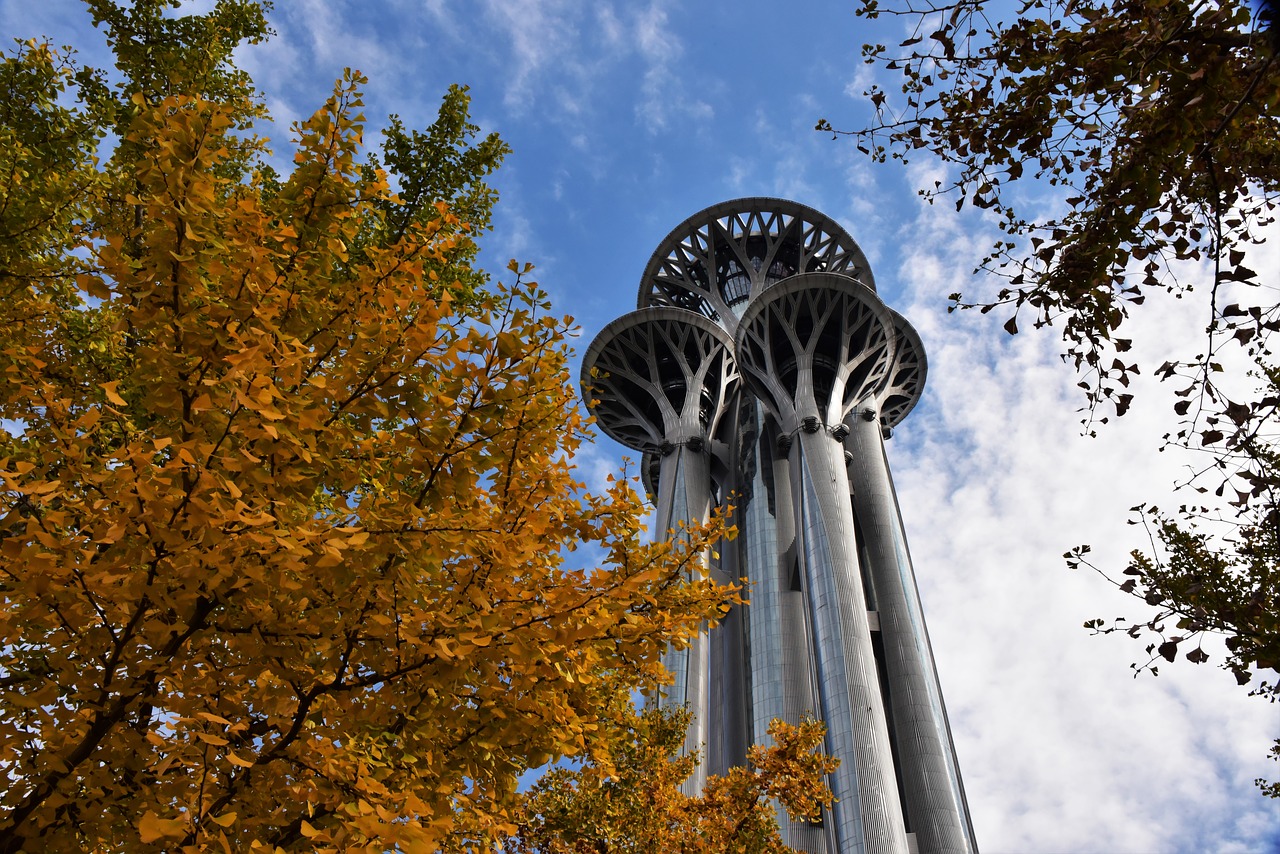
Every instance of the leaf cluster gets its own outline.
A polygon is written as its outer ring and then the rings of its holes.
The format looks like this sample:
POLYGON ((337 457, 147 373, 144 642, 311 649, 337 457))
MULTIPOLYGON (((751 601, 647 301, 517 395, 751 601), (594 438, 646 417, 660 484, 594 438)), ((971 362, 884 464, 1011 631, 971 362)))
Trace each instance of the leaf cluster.
MULTIPOLYGON (((1124 633, 1132 638, 1148 640, 1146 662, 1133 665, 1135 672, 1147 671, 1158 676, 1160 662, 1174 662, 1181 655, 1188 661, 1200 665, 1212 659, 1203 646, 1208 635, 1224 636, 1227 653, 1220 665, 1233 674, 1238 684, 1274 702, 1280 699, 1280 683, 1274 677, 1280 673, 1280 520, 1273 505, 1270 516, 1256 525, 1233 525, 1231 537, 1215 539, 1206 528, 1205 509, 1182 507, 1174 517, 1154 507, 1138 506, 1132 523, 1144 526, 1150 540, 1151 552, 1134 551, 1122 581, 1113 581, 1121 591, 1143 600, 1155 613, 1139 621, 1091 619, 1083 625, 1098 634, 1124 633), (1269 672, 1269 677, 1257 680, 1258 672, 1269 672)), ((1098 569, 1085 558, 1090 548, 1080 546, 1065 555, 1070 566, 1098 569)), ((1280 796, 1280 783, 1257 782, 1272 797, 1280 796)), ((1280 739, 1271 752, 1280 757, 1280 739)))
POLYGON ((614 741, 614 750, 604 762, 594 762, 577 769, 558 768, 548 772, 526 796, 517 834, 507 841, 505 850, 514 854, 569 854, 584 852, 615 854, 656 851, 719 854, 787 853, 793 851, 781 842, 773 802, 781 804, 795 820, 817 820, 833 798, 823 779, 838 767, 838 761, 819 752, 825 729, 811 719, 794 726, 778 720, 768 728, 773 745, 752 747, 748 767, 735 767, 723 776, 711 776, 699 796, 687 796, 679 787, 692 775, 699 758, 694 754, 681 755, 690 714, 686 710, 651 707, 639 714, 628 710, 623 719, 624 735, 614 741))

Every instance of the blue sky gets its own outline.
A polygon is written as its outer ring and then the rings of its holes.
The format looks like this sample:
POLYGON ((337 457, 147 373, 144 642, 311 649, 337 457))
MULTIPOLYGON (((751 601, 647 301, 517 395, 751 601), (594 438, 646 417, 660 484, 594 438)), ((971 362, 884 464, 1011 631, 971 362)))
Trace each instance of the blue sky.
MULTIPOLYGON (((1134 679, 1128 667, 1142 647, 1119 638, 1090 638, 1083 620, 1141 613, 1097 577, 1067 571, 1060 555, 1078 543, 1091 542, 1101 563, 1120 568, 1129 549, 1143 545, 1125 512, 1140 501, 1174 502, 1170 489, 1189 459, 1155 451, 1170 419, 1170 390, 1143 380, 1131 413, 1090 440, 1079 435, 1080 397, 1052 334, 1007 336, 998 328, 1004 317, 946 314, 946 295, 995 287, 970 273, 996 234, 991 221, 920 202, 914 190, 940 174, 935 164, 874 166, 849 143, 812 131, 820 116, 848 128, 869 115, 860 93, 872 78, 858 58, 862 42, 894 38, 893 22, 873 30, 846 1, 808 0, 804 3, 574 0, 279 0, 271 17, 278 36, 240 56, 266 95, 279 129, 268 132, 287 164, 289 123, 318 108, 345 66, 365 72, 369 140, 389 112, 415 127, 428 125, 449 83, 470 85, 476 123, 499 132, 515 150, 493 182, 501 192, 494 232, 484 240, 484 262, 496 272, 512 257, 534 264, 558 311, 576 316, 586 343, 608 321, 634 308, 639 274, 664 234, 702 207, 739 196, 781 196, 815 207, 842 223, 871 259, 881 296, 918 327, 928 352, 931 372, 924 400, 898 430, 889 448, 979 843, 985 852, 1246 852, 1280 850, 1280 805, 1258 796, 1251 781, 1280 771, 1262 757, 1280 730, 1277 708, 1246 696, 1225 671, 1183 663, 1134 679)), ((81 48, 85 62, 102 62, 103 42, 75 0, 0 0, 0 34, 14 38, 42 35, 81 48)), ((1184 303, 1151 301, 1134 322, 1135 351, 1148 370, 1194 340, 1201 325, 1184 303)), ((581 456, 584 477, 596 484, 617 467, 624 450, 603 438, 581 456)), ((1255 252, 1249 266, 1275 278, 1280 263, 1274 243, 1255 252)), ((1038 210, 1052 209, 1055 201, 1031 188, 1025 201, 1038 210)))

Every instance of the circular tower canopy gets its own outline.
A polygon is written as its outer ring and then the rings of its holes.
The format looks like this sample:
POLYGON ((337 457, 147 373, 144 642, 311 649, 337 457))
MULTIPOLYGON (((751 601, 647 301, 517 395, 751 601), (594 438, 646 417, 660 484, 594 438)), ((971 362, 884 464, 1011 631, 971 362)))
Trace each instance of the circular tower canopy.
POLYGON ((828 272, 845 274, 874 291, 874 280, 867 258, 852 238, 834 221, 812 208, 787 200, 767 198, 746 198, 719 203, 686 219, 663 240, 645 268, 639 290, 638 307, 674 306, 698 313, 723 325, 732 335, 748 301, 774 282, 799 273, 828 272))
POLYGON ((657 451, 666 443, 677 443, 697 438, 705 440, 714 435, 727 403, 737 389, 738 377, 730 336, 710 319, 679 308, 657 308, 630 312, 607 325, 586 349, 581 378, 584 395, 603 432, 634 451, 657 451))
POLYGON ((900 423, 915 406, 921 397, 927 373, 927 361, 923 344, 917 332, 905 318, 897 312, 891 309, 896 339, 895 359, 884 389, 880 392, 881 420, 885 427, 891 428, 900 423))
POLYGON ((829 273, 800 274, 778 284, 750 303, 737 330, 736 353, 743 376, 788 431, 794 429, 800 420, 814 416, 829 428, 839 424, 861 401, 879 397, 889 380, 897 346, 893 315, 873 291, 847 276, 829 273))

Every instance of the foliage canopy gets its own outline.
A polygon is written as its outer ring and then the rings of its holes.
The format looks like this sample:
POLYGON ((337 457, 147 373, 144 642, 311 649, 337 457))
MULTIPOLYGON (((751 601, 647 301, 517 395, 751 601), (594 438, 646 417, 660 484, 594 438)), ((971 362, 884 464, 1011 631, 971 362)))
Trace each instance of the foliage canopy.
POLYGON ((683 543, 644 544, 641 501, 624 481, 593 495, 577 480, 571 460, 585 429, 566 370, 568 319, 550 314, 545 297, 513 261, 513 283, 494 287, 471 265, 495 196, 483 182, 507 150, 495 135, 476 141, 463 88, 449 90, 434 125, 419 133, 393 120, 380 157, 362 151, 361 76, 348 72, 316 114, 296 126, 292 169, 277 175, 253 126, 264 112, 245 75, 229 64, 233 47, 268 35, 260 4, 220 0, 206 16, 172 17, 170 0, 86 4, 117 55, 114 71, 81 68, 45 43, 24 42, 0 64, 0 643, 0 850, 481 849, 513 829, 517 773, 560 756, 607 755, 629 693, 661 680, 660 654, 719 616, 731 593, 690 571, 724 528, 717 522, 693 530, 683 543), (599 569, 564 564, 579 547, 599 569))
MULTIPOLYGON (((873 87, 867 92, 878 117, 869 127, 849 132, 878 161, 927 153, 955 167, 946 178, 920 191, 929 201, 949 195, 992 212, 1008 238, 998 241, 982 266, 1008 279, 994 299, 973 303, 953 294, 957 306, 1015 309, 1006 328, 1015 333, 1018 312, 1027 310, 1036 326, 1060 324, 1073 363, 1090 376, 1087 391, 1094 406, 1110 398, 1123 413, 1129 366, 1107 362, 1104 356, 1126 351, 1131 341, 1117 336, 1130 310, 1155 292, 1183 293, 1201 283, 1181 280, 1176 262, 1211 259, 1216 279, 1203 289, 1212 300, 1218 282, 1256 282, 1259 273, 1244 267, 1241 247, 1262 240, 1280 190, 1280 64, 1247 5, 1237 0, 1065 0, 1026 0, 1008 5, 984 0, 915 4, 859 0, 858 15, 906 17, 910 34, 892 52, 884 45, 864 45, 864 58, 901 74, 901 95, 873 87), (1061 213, 1027 217, 1015 186, 1029 180, 1060 188, 1061 213)), ((1250 326, 1255 341, 1280 323, 1275 305, 1266 297, 1262 315, 1222 314, 1215 302, 1204 315, 1224 327, 1250 326)))

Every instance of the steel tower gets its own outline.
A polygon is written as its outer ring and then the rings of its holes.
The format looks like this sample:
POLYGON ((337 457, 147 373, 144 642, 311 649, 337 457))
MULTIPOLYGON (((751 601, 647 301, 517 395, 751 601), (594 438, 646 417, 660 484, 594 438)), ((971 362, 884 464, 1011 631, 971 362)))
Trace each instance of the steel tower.
POLYGON ((793 823, 780 816, 784 841, 811 854, 976 854, 977 850, 883 442, 920 398, 927 368, 923 344, 908 322, 881 302, 866 257, 841 226, 809 207, 778 199, 748 198, 718 204, 690 217, 664 239, 643 272, 637 310, 609 324, 588 347, 583 366, 584 393, 605 433, 644 455, 642 469, 663 537, 684 520, 701 520, 732 490, 740 536, 705 566, 717 578, 740 580, 750 601, 665 661, 675 682, 657 702, 688 705, 693 717, 685 750, 702 750, 703 763, 685 789, 696 793, 706 778, 744 761, 747 746, 766 739, 769 721, 815 715, 827 724, 826 751, 842 761, 829 781, 837 801, 818 824, 793 823))

